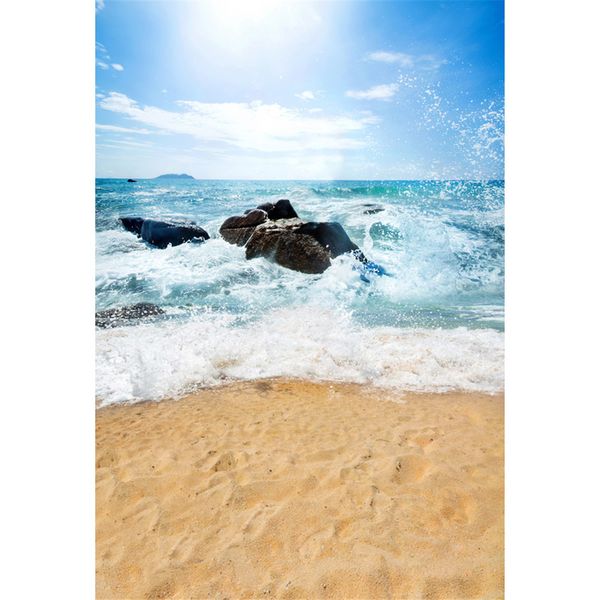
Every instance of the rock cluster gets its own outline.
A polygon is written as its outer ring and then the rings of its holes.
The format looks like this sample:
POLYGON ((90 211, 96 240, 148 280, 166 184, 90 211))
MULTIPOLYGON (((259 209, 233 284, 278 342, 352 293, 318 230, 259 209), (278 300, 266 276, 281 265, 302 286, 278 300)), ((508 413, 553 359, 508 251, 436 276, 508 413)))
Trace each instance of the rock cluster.
POLYGON ((275 203, 262 204, 240 216, 229 217, 221 226, 220 233, 223 238, 230 243, 245 247, 247 259, 265 257, 284 267, 309 274, 322 273, 331 265, 331 259, 345 253, 352 252, 362 263, 367 261, 358 247, 348 236, 341 225, 336 222, 306 222, 300 219, 288 199, 282 199, 275 203))
MULTIPOLYGON (((341 224, 334 222, 306 222, 299 217, 288 199, 282 199, 274 203, 264 203, 240 215, 229 217, 220 227, 220 235, 225 241, 245 248, 246 259, 264 257, 284 267, 307 274, 320 274, 331 266, 332 259, 347 253, 353 255, 359 262, 360 278, 369 283, 368 274, 384 275, 386 270, 367 259, 359 248, 349 237, 341 224)), ((208 233, 192 221, 162 221, 137 217, 123 217, 119 219, 126 230, 136 235, 155 247, 164 248, 190 242, 202 242, 210 238, 208 233)), ((163 314, 164 310, 154 304, 141 303, 133 305, 96 312, 96 326, 102 328, 120 326, 132 321, 163 314)))
MULTIPOLYGON (((370 263, 359 248, 349 237, 341 225, 336 222, 308 222, 301 220, 288 199, 281 199, 274 203, 264 203, 239 215, 229 217, 221 226, 219 231, 222 238, 229 243, 245 247, 246 259, 264 257, 284 267, 305 273, 312 274, 323 273, 331 264, 331 260, 345 253, 350 253, 371 271, 370 263)), ((174 246, 190 241, 203 241, 210 238, 208 233, 193 222, 181 222, 161 221, 136 217, 121 217, 121 222, 126 229, 155 247, 166 248, 169 244, 174 246)))

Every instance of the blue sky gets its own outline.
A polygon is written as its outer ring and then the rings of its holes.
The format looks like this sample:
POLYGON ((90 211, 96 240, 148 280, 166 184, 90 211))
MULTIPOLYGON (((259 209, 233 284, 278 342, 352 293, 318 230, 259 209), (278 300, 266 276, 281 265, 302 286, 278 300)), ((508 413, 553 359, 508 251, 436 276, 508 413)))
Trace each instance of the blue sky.
POLYGON ((96 0, 96 89, 97 177, 153 177, 164 172, 186 172, 200 179, 503 179, 504 79, 504 4, 496 1, 411 1, 195 0, 188 1, 96 0))

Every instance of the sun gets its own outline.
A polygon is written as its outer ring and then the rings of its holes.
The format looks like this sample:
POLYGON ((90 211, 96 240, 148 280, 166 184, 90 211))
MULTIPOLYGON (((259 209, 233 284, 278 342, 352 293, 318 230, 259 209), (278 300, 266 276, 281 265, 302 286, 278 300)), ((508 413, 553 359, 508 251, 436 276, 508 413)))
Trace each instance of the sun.
POLYGON ((255 20, 261 20, 267 17, 279 6, 283 5, 283 0, 220 0, 214 3, 214 9, 223 16, 235 21, 236 20, 248 21, 255 20))
MULTIPOLYGON (((233 64, 236 69, 245 64, 257 65, 264 58, 271 58, 276 47, 280 71, 294 64, 299 51, 304 48, 307 39, 323 39, 323 21, 319 14, 324 10, 320 5, 317 10, 313 3, 296 0, 197 0, 193 2, 181 3, 182 9, 178 17, 177 34, 173 42, 179 46, 181 56, 192 57, 197 56, 214 63, 215 57, 223 64, 233 64), (212 55, 207 55, 207 49, 211 49, 212 55)), ((197 74, 201 76, 202 62, 197 62, 197 74)))

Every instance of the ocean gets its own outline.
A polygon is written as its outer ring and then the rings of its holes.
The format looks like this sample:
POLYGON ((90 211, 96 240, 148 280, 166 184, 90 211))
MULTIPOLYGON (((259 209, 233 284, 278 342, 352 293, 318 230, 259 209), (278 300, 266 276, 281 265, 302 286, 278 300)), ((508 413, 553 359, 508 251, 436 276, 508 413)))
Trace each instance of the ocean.
POLYGON ((96 328, 96 394, 100 405, 180 396, 200 387, 268 377, 284 377, 362 383, 408 391, 439 392, 454 390, 494 392, 504 389, 504 181, 248 181, 150 180, 96 179, 96 311, 145 301, 159 305, 166 313, 147 320, 108 329, 96 328), (289 199, 301 218, 312 221, 338 221, 369 259, 384 267, 388 275, 362 277, 354 257, 341 256, 320 276, 291 271, 261 258, 246 261, 243 249, 220 240, 218 229, 226 218, 280 197, 289 199), (211 240, 157 250, 123 229, 118 218, 124 216, 192 219, 210 234, 211 240))

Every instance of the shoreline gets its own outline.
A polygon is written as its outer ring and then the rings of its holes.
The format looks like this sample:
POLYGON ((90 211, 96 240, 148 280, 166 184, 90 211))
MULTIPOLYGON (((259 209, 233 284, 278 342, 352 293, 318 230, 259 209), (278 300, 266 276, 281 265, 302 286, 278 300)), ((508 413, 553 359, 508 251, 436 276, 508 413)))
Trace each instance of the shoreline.
POLYGON ((504 395, 463 392, 429 393, 397 392, 369 385, 266 378, 204 388, 181 399, 106 405, 96 410, 97 472, 97 598, 210 598, 271 596, 286 598, 398 597, 403 598, 501 598, 503 594, 503 493, 504 395))
POLYGON ((380 400, 377 396, 384 397, 384 401, 396 402, 402 404, 408 399, 415 400, 432 396, 436 397, 473 396, 504 398, 505 389, 489 391, 485 390, 451 389, 447 390, 423 390, 401 389, 391 386, 381 386, 375 385, 371 382, 361 382, 338 380, 318 379, 290 376, 275 376, 273 377, 260 377, 253 379, 226 379, 219 383, 209 384, 199 384, 188 389, 177 395, 150 399, 135 399, 106 402, 100 397, 96 395, 95 402, 96 412, 113 408, 146 406, 162 403, 176 403, 201 396, 208 392, 216 392, 231 388, 247 386, 251 387, 256 385, 260 388, 263 384, 267 385, 278 384, 302 384, 338 388, 359 388, 366 391, 371 399, 380 400))

